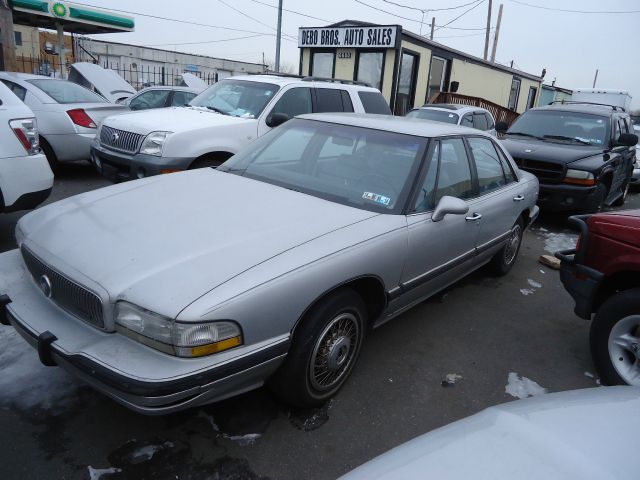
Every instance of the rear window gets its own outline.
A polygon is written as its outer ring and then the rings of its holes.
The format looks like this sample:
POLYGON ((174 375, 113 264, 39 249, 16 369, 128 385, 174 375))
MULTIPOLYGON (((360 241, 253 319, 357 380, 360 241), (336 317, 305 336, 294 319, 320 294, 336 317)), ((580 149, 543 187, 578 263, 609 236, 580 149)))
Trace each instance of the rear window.
POLYGON ((415 118, 440 122, 453 124, 457 124, 459 117, 457 114, 447 111, 431 109, 417 109, 411 111, 407 113, 406 117, 411 118, 415 118))
POLYGON ((359 91, 358 94, 363 106, 366 113, 379 114, 391 115, 391 111, 389 106, 384 98, 381 93, 377 92, 369 91, 359 91))
POLYGON ((108 103, 104 98, 79 85, 69 81, 52 79, 35 79, 27 81, 47 94, 57 102, 62 104, 81 103, 108 103))

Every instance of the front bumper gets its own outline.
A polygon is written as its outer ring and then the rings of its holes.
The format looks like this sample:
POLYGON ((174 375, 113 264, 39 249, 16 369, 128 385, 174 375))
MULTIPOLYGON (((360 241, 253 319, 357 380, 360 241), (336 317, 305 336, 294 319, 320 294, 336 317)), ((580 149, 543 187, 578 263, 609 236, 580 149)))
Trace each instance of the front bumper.
POLYGON ((139 153, 131 154, 116 151, 104 148, 98 141, 94 141, 91 146, 91 161, 100 174, 114 182, 118 182, 148 177, 161 174, 168 170, 172 171, 187 170, 194 158, 186 157, 161 157, 139 153))
POLYGON ((592 196, 596 191, 596 187, 586 187, 561 184, 540 184, 538 204, 541 208, 556 211, 566 211, 583 210, 585 205, 592 201, 592 196))
POLYGON ((36 348, 41 361, 46 365, 58 365, 120 403, 137 412, 152 415, 164 414, 224 399, 258 387, 278 368, 288 350, 290 338, 286 335, 249 346, 243 346, 211 356, 192 359, 173 357, 146 346, 117 333, 99 330, 63 310, 42 294, 23 264, 18 249, 0 255, 0 293, 5 294, 4 302, 0 302, 0 323, 12 325, 30 345, 36 348))
POLYGON ((574 311, 576 315, 584 319, 590 320, 594 309, 594 304, 595 296, 602 282, 604 275, 600 272, 583 264, 587 249, 588 241, 588 229, 586 221, 588 215, 569 217, 569 223, 581 231, 581 236, 579 248, 577 248, 556 252, 555 256, 561 260, 560 275, 561 280, 565 288, 575 301, 575 306, 574 311))

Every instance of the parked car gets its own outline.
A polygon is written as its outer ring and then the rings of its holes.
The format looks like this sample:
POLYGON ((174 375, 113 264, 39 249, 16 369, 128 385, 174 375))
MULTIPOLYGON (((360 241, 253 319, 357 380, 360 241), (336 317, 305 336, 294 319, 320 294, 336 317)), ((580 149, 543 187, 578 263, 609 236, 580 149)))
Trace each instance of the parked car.
POLYGON ((487 132, 495 136, 495 122, 494 118, 490 112, 483 108, 457 104, 427 104, 422 107, 416 108, 406 114, 407 117, 449 123, 477 129, 487 132))
POLYGON ((538 182, 533 175, 520 171, 492 137, 475 130, 435 123, 428 125, 398 117, 343 114, 313 114, 293 119, 248 146, 218 169, 202 169, 111 186, 48 205, 20 219, 16 229, 17 249, 0 255, 0 292, 4 294, 4 323, 11 323, 38 352, 44 364, 58 364, 128 407, 146 414, 162 414, 215 401, 261 386, 267 379, 274 391, 294 406, 319 405, 337 393, 356 362, 367 330, 384 323, 487 263, 496 274, 506 274, 516 261, 524 229, 536 218, 538 182))
POLYGON ((60 163, 90 160, 90 144, 95 136, 98 124, 107 116, 128 111, 127 107, 110 103, 103 97, 73 82, 36 75, 8 72, 0 72, 0 80, 34 112, 38 124, 40 145, 54 172, 60 163))
MULTIPOLYGON (((640 145, 636 144, 635 149, 636 147, 636 159, 632 176, 631 181, 631 187, 637 190, 640 186, 640 145)), ((633 128, 636 136, 640 136, 640 125, 634 125, 633 128)))
POLYGON ((129 98, 123 101, 122 104, 127 106, 134 111, 159 108, 187 106, 191 100, 195 98, 201 91, 186 87, 174 86, 155 86, 146 88, 129 98))
POLYGON ((85 62, 79 62, 71 65, 68 79, 96 92, 112 103, 121 103, 137 93, 134 87, 124 80, 115 70, 103 68, 96 64, 85 62))
POLYGON ((591 351, 595 365, 603 381, 608 385, 625 384, 640 386, 640 210, 602 213, 590 216, 576 216, 569 219, 570 223, 582 232, 576 248, 559 252, 555 255, 561 260, 561 281, 575 301, 575 314, 589 321, 595 313, 591 324, 590 339, 591 351))
POLYGON ((44 155, 40 151, 38 143, 38 135, 37 122, 32 111, 12 93, 5 85, 0 82, 0 141, 0 211, 5 213, 35 208, 49 196, 53 183, 53 174, 44 155))
POLYGON ((548 394, 488 408, 475 415, 450 424, 409 441, 377 457, 343 476, 339 480, 387 480, 406 479, 489 480, 536 479, 559 480, 579 479, 590 480, 635 480, 640 469, 640 457, 636 454, 633 434, 640 425, 640 389, 632 387, 612 387, 579 390, 548 394))
POLYGON ((557 211, 582 211, 588 213, 596 212, 604 205, 620 206, 624 204, 632 176, 638 137, 631 132, 629 115, 618 107, 569 102, 529 109, 520 116, 507 131, 507 125, 498 123, 497 130, 506 134, 503 143, 520 168, 536 175, 540 182, 539 205, 545 209, 557 211))
POLYGON ((289 76, 263 75, 249 75, 225 79, 213 85, 191 101, 189 107, 164 109, 163 111, 139 112, 108 118, 104 123, 92 147, 92 159, 98 171, 114 182, 189 169, 220 165, 247 144, 294 116, 314 112, 392 113, 381 94, 377 89, 346 81, 319 81, 289 76))

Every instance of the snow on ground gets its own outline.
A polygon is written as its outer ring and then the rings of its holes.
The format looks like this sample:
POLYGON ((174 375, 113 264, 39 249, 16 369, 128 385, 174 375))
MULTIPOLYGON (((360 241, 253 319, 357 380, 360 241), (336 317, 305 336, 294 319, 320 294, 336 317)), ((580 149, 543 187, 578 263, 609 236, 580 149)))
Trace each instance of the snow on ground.
POLYGON ((535 291, 534 289, 520 289, 520 293, 525 296, 526 296, 530 295, 536 292, 535 291))
POLYGON ((245 446, 252 445, 262 436, 258 433, 249 433, 251 434, 239 435, 232 436, 230 435, 224 434, 223 437, 237 443, 241 446, 245 446))
POLYGON ((531 279, 528 279, 527 281, 530 286, 537 289, 542 287, 542 284, 531 279))
POLYGON ((172 448, 175 445, 171 442, 167 441, 159 445, 149 445, 143 446, 135 450, 132 454, 132 460, 135 464, 143 461, 147 461, 153 458, 154 455, 159 451, 172 448))
POLYGON ((22 409, 37 407, 48 409, 56 409, 72 400, 76 395, 78 390, 83 384, 78 380, 68 374, 58 367, 45 367, 40 362, 36 350, 29 345, 12 327, 0 326, 0 407, 15 406, 22 409))
POLYGON ((525 377, 520 377, 516 372, 510 372, 508 375, 508 383, 505 387, 505 393, 520 399, 547 393, 547 389, 543 388, 536 382, 525 377))
POLYGON ((88 467, 89 476, 90 480, 100 480, 103 475, 109 475, 121 472, 123 471, 119 468, 117 468, 95 469, 89 465, 88 467))
POLYGON ((453 385, 463 378, 462 375, 461 375, 454 373, 450 373, 446 375, 443 383, 445 383, 449 385, 453 385))
POLYGON ((569 233, 565 232, 557 233, 550 232, 539 229, 537 232, 544 241, 545 246, 544 247, 545 251, 553 255, 556 252, 562 250, 571 249, 576 246, 578 235, 573 233, 569 233))

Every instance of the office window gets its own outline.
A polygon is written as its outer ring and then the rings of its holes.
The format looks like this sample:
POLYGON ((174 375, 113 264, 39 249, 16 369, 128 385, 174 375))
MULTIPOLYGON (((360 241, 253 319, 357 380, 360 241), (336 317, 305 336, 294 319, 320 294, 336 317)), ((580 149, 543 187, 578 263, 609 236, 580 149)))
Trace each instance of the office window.
POLYGON ((358 54, 357 76, 357 80, 367 83, 381 91, 382 86, 383 66, 384 54, 381 52, 367 52, 358 54))
POLYGON ((14 32, 15 44, 16 46, 20 46, 23 45, 22 36, 22 32, 16 31, 14 32))
POLYGON ((328 78, 333 78, 333 69, 335 53, 321 52, 314 52, 312 56, 312 62, 311 75, 315 77, 328 78))

